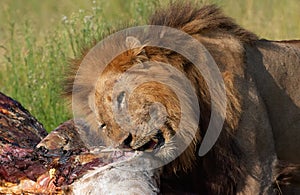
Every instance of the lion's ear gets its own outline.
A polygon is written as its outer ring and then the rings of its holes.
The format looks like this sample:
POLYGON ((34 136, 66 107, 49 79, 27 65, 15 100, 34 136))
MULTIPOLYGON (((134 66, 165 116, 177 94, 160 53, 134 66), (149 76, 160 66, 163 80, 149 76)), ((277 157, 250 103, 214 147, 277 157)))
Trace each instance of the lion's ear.
POLYGON ((147 59, 147 57, 144 49, 145 45, 142 45, 140 41, 141 40, 139 40, 135 37, 131 36, 127 36, 129 37, 126 37, 126 47, 132 51, 128 53, 130 53, 134 56, 141 60, 143 59, 147 59))
POLYGON ((127 38, 126 36, 126 45, 128 49, 142 48, 143 47, 141 43, 137 38, 132 36, 128 36, 127 38))

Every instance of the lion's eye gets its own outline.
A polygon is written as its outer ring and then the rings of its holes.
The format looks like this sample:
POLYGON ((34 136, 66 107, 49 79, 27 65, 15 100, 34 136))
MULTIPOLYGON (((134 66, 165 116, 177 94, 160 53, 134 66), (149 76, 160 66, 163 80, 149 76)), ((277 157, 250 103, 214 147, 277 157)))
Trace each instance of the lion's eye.
POLYGON ((117 100, 118 109, 121 109, 125 107, 125 98, 126 94, 125 91, 123 91, 118 95, 117 100))
POLYGON ((106 129, 106 124, 104 123, 102 124, 100 124, 99 127, 100 130, 106 129))

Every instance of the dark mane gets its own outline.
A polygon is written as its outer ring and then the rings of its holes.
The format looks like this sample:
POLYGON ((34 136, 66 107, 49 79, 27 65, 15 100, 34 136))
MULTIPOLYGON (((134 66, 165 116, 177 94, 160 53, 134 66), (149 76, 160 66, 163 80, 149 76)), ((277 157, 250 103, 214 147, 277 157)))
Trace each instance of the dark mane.
MULTIPOLYGON (((180 176, 175 180, 173 176, 164 178, 162 182, 163 193, 174 193, 180 191, 195 191, 207 194, 235 194, 239 192, 237 185, 244 181, 248 171, 242 159, 244 154, 241 150, 239 145, 233 134, 236 128, 238 122, 233 120, 240 118, 241 110, 237 109, 241 106, 239 100, 235 98, 241 95, 229 86, 227 86, 228 109, 227 113, 229 113, 224 124, 223 130, 217 142, 210 152, 204 156, 197 159, 197 166, 192 169, 190 173, 176 173, 180 176), (195 190, 195 181, 199 185, 195 190)), ((235 59, 228 57, 219 51, 219 48, 210 44, 221 37, 237 40, 234 44, 238 44, 241 49, 243 44, 253 43, 259 39, 256 35, 244 29, 235 23, 232 18, 225 16, 221 10, 215 5, 209 5, 199 8, 193 3, 173 3, 165 9, 163 8, 156 11, 150 19, 149 24, 156 25, 167 26, 181 30, 193 36, 209 37, 209 42, 205 43, 218 65, 231 64, 242 67, 244 56, 243 50, 235 49, 228 41, 228 48, 227 52, 240 57, 235 59)), ((202 103, 199 102, 202 116, 200 120, 200 134, 204 135, 208 124, 210 113, 210 106, 202 102, 210 102, 207 96, 200 96, 202 103)), ((224 78, 225 82, 234 82, 235 77, 224 78)), ((204 90, 205 87, 199 79, 199 89, 204 90)), ((194 73, 187 73, 191 75, 194 73)))
POLYGON ((196 34, 202 34, 208 32, 215 32, 220 33, 224 35, 229 34, 234 36, 242 42, 249 42, 257 40, 259 38, 253 33, 248 31, 236 24, 232 18, 228 17, 223 14, 222 10, 215 5, 207 5, 200 8, 194 3, 173 3, 167 8, 158 9, 152 16, 149 21, 149 24, 154 25, 158 25, 167 26, 182 30, 191 35, 196 34))

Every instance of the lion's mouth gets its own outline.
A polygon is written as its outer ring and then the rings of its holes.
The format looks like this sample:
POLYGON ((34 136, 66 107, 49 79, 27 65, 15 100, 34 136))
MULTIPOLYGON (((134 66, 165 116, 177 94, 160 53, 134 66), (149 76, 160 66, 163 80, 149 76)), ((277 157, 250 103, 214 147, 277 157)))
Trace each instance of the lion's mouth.
POLYGON ((164 145, 165 141, 165 140, 161 131, 159 130, 157 134, 147 142, 141 146, 136 149, 136 150, 141 151, 151 152, 158 149, 162 146, 164 145))
POLYGON ((159 150, 159 148, 165 144, 165 139, 161 130, 159 130, 155 135, 148 139, 142 139, 137 141, 132 144, 132 137, 131 133, 125 141, 124 140, 124 145, 127 146, 128 146, 134 150, 140 151, 151 152, 159 150))

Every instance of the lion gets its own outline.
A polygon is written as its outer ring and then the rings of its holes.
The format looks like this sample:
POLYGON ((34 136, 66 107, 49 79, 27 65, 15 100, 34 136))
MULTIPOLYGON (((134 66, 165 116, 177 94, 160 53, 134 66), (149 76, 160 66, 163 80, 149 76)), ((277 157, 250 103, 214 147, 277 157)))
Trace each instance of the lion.
MULTIPOLYGON (((149 20, 149 24, 170 27, 184 32, 191 36, 203 45, 214 59, 220 71, 224 81, 227 101, 226 106, 226 114, 221 134, 212 149, 206 155, 199 157, 198 151, 206 133, 212 112, 211 97, 204 77, 186 57, 170 49, 151 46, 147 45, 147 36, 129 36, 125 35, 111 45, 104 45, 106 49, 99 52, 92 52, 92 58, 85 63, 91 65, 82 70, 80 66, 88 55, 89 49, 84 49, 81 57, 72 61, 71 65, 73 69, 66 83, 66 92, 69 96, 73 96, 73 104, 77 104, 77 111, 84 115, 94 130, 87 139, 91 143, 98 142, 109 146, 149 152, 157 158, 171 162, 163 167, 161 189, 162 193, 179 193, 183 192, 209 194, 276 194, 280 189, 277 179, 283 169, 288 167, 290 163, 300 163, 300 77, 300 41, 272 41, 261 39, 256 35, 241 27, 228 17, 215 5, 209 5, 200 7, 191 3, 175 3, 166 8, 158 9, 149 20), (195 102, 191 102, 187 94, 187 104, 180 105, 180 101, 176 93, 170 87, 155 81, 145 82, 138 86, 129 95, 123 88, 113 88, 124 73, 137 64, 149 71, 153 77, 161 72, 159 68, 146 62, 169 64, 178 70, 187 78, 196 91, 197 101, 201 111, 199 120, 194 116, 195 112, 190 112, 186 121, 180 127, 181 111, 188 108, 192 110, 195 102), (106 58, 116 49, 121 46, 120 42, 126 42, 127 50, 110 61, 99 76, 95 65, 104 63, 106 58), (127 118, 121 113, 124 108, 129 110, 127 114, 131 117, 131 125, 127 126, 127 118), (189 143, 182 153, 175 150, 183 143, 189 143), (191 124, 197 121, 197 131, 190 134, 191 124), (122 124, 118 121, 118 117, 125 119, 122 124), (117 118, 114 116, 115 108, 119 114, 117 118), (284 168, 277 169, 285 163, 284 168), (79 88, 73 87, 74 82, 79 88), (151 123, 150 127, 145 124, 151 123)), ((175 42, 179 48, 189 48, 178 40, 168 40, 175 42)), ((163 75, 173 81, 179 79, 171 73, 163 75)), ((139 73, 136 77, 136 81, 143 79, 143 71, 138 69, 139 73)), ((177 89, 184 94, 184 86, 177 85, 177 89)))

